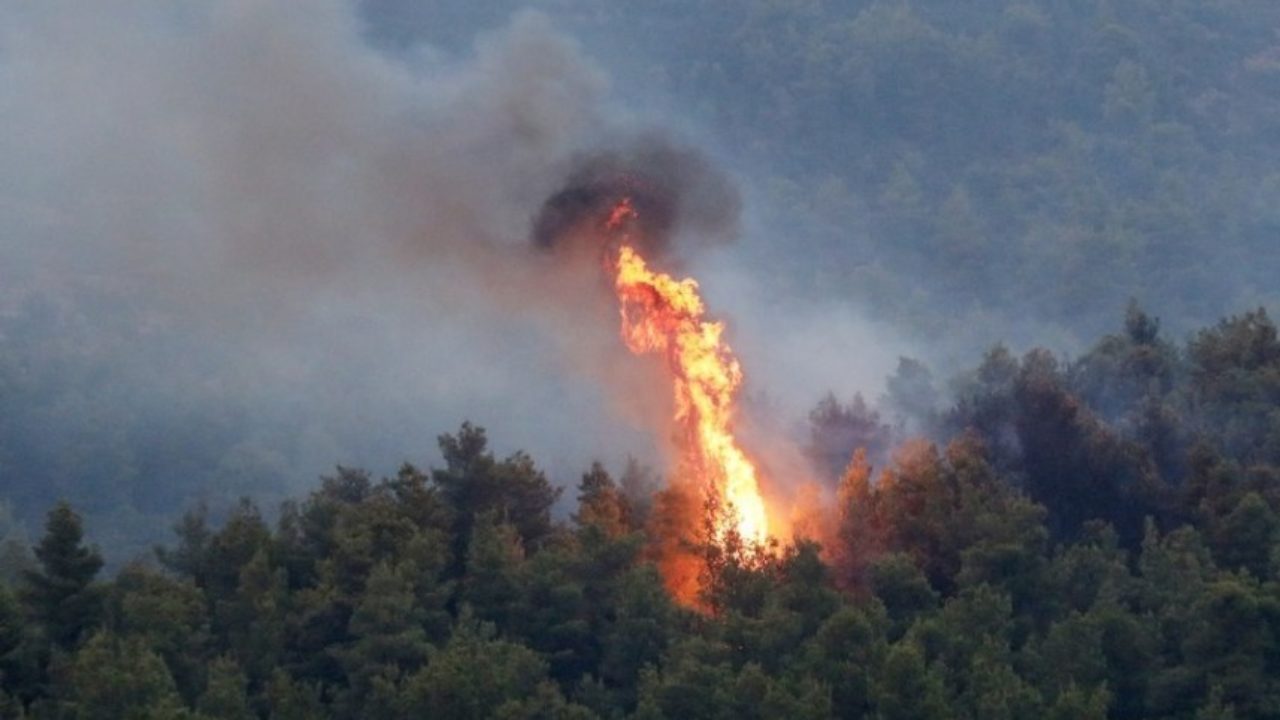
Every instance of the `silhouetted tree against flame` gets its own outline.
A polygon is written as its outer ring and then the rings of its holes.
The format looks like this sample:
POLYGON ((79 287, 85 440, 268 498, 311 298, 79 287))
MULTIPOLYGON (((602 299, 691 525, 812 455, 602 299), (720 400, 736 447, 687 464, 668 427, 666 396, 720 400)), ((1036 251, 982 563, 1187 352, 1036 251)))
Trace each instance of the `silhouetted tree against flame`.
POLYGON ((866 449, 859 448, 842 476, 837 495, 837 512, 839 517, 836 542, 832 554, 837 574, 837 582, 844 589, 851 591, 866 587, 867 571, 872 559, 885 551, 888 537, 873 491, 872 466, 868 463, 866 449))
POLYGON ((641 463, 632 456, 628 456, 624 469, 618 481, 619 489, 625 499, 633 528, 643 528, 647 525, 654 503, 654 497, 663 484, 661 477, 656 476, 651 468, 641 463))
POLYGON ((697 487, 675 480, 664 489, 655 494, 654 503, 646 530, 649 538, 648 556, 660 569, 668 590, 679 600, 687 602, 696 601, 704 561, 697 549, 704 541, 705 530, 703 498, 697 487))
POLYGON ((878 554, 889 552, 905 553, 926 575, 929 585, 949 593, 963 582, 983 581, 1016 584, 1027 580, 1021 573, 1034 571, 1034 559, 1043 549, 1044 539, 1041 534, 1042 511, 1000 480, 987 460, 984 446, 972 436, 954 441, 943 454, 926 441, 917 441, 900 449, 894 464, 874 481, 864 455, 858 454, 846 473, 840 490, 841 518, 838 533, 839 544, 833 553, 844 586, 853 589, 875 586, 872 569, 878 554))
POLYGON ((718 541, 712 540, 717 522, 715 518, 720 511, 713 498, 708 498, 704 506, 703 519, 705 529, 702 537, 708 538, 699 547, 702 559, 699 600, 713 613, 722 614, 730 611, 748 615, 758 615, 762 610, 769 588, 773 585, 775 565, 772 558, 748 542, 732 529, 725 533, 718 541))
POLYGON ((583 475, 578 487, 578 512, 574 514, 573 520, 582 528, 594 527, 608 538, 617 538, 630 532, 634 529, 631 510, 628 499, 599 462, 594 462, 587 473, 583 475))

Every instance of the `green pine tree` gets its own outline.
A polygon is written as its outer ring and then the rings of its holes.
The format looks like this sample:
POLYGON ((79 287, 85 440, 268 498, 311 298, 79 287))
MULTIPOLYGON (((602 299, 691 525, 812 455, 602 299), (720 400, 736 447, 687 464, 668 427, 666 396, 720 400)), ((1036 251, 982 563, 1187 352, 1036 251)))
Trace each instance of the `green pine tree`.
POLYGON ((45 535, 34 550, 40 567, 24 573, 25 585, 21 596, 29 612, 55 645, 64 649, 73 647, 98 623, 103 595, 93 581, 104 562, 96 549, 84 545, 81 518, 67 503, 61 502, 48 513, 45 535))

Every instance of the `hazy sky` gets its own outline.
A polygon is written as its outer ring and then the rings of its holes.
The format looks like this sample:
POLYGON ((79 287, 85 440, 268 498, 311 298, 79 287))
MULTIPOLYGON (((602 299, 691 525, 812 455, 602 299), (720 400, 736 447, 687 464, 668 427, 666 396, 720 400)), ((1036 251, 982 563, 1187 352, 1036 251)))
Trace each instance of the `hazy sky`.
MULTIPOLYGON (((611 87, 611 74, 545 15, 517 12, 461 48, 374 45, 356 8, 339 0, 217 0, 177 5, 159 0, 104 4, 55 1, 5 5, 0 14, 0 238, 0 276, 11 298, 84 286, 130 301, 130 323, 148 323, 184 339, 182 352, 160 358, 144 344, 104 360, 128 390, 162 408, 177 396, 218 401, 234 397, 260 419, 311 433, 290 451, 302 462, 298 483, 338 461, 389 470, 402 459, 434 460, 434 437, 468 418, 488 427, 500 451, 525 448, 564 481, 597 456, 615 464, 628 452, 656 462, 667 389, 655 385, 654 358, 630 358, 617 340, 615 312, 590 268, 559 268, 529 247, 529 227, 543 200, 558 187, 581 154, 654 132, 705 150, 751 201, 753 190, 742 159, 725 163, 710 133, 675 115, 660 123, 643 98, 611 87)), ((748 374, 748 393, 767 396, 793 425, 826 389, 874 394, 905 344, 845 303, 815 304, 777 295, 768 268, 750 266, 736 243, 684 253, 681 267, 701 279, 713 314, 727 320, 748 374)), ((768 242, 749 209, 741 225, 749 241, 768 242)), ((117 311, 106 305, 76 309, 90 318, 117 311)))

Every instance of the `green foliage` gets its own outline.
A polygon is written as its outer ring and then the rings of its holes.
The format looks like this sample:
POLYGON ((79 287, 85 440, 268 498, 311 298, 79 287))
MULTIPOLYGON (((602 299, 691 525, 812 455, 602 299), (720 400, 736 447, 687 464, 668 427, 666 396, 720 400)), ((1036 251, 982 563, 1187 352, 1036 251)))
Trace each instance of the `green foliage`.
POLYGON ((256 716, 250 709, 247 693, 247 679, 236 662, 230 658, 222 657, 214 660, 209 664, 207 685, 197 704, 199 714, 212 720, 253 720, 256 716))
POLYGON ((872 709, 872 671, 880 666, 888 649, 889 622, 883 606, 878 603, 861 603, 856 605, 844 605, 829 617, 801 648, 802 655, 795 664, 796 673, 824 682, 830 689, 834 713, 841 718, 861 718, 872 709))
POLYGON ((448 644, 432 654, 428 664, 409 678, 404 691, 407 712, 413 716, 459 720, 489 716, 511 703, 529 700, 538 694, 547 674, 547 664, 535 652, 518 644, 496 638, 493 626, 464 615, 460 619, 448 644))
POLYGON ((1030 495, 1050 509, 1049 525, 1056 536, 1070 536, 1088 520, 1105 518, 1135 542, 1143 515, 1157 511, 1158 480, 1149 460, 1137 445, 1116 436, 1063 387, 1056 361, 1045 351, 1034 351, 1026 356, 1013 393, 1018 410, 1015 420, 1030 495))
POLYGON ((390 566, 384 562, 375 567, 370 576, 363 596, 351 615, 347 631, 353 642, 338 654, 346 675, 349 691, 343 704, 357 710, 389 717, 394 710, 396 690, 407 673, 421 666, 431 649, 414 596, 412 582, 404 570, 390 566))
POLYGON ((516 574, 524 558, 524 549, 517 532, 512 526, 498 522, 490 515, 480 519, 471 529, 472 536, 468 544, 468 553, 465 576, 459 595, 460 600, 468 604, 479 619, 506 625, 513 621, 519 598, 519 579, 516 574))
POLYGON ((901 635, 918 617, 935 609, 939 600, 939 595, 929 583, 927 578, 908 556, 901 554, 889 554, 876 562, 871 569, 869 583, 875 595, 885 607, 895 627, 894 636, 901 635))
POLYGON ((1257 578, 1264 579, 1271 577, 1271 560, 1274 548, 1280 539, 1280 521, 1267 502, 1259 494, 1251 492, 1245 495, 1231 512, 1221 519, 1213 529, 1216 554, 1222 566, 1229 569, 1240 568, 1248 571, 1257 578))
MULTIPOLYGON (((602 8, 584 0, 535 3, 603 60, 629 97, 661 98, 751 166, 760 219, 800 242, 753 243, 739 250, 759 267, 772 294, 853 295, 881 317, 911 325, 932 342, 944 337, 982 345, 1001 337, 1020 346, 1034 340, 1072 348, 1105 329, 1130 296, 1165 312, 1164 337, 1175 337, 1236 307, 1275 301, 1276 161, 1276 5, 1268 0, 1093 2, 813 2, 667 0, 602 8)), ((149 304, 95 272, 62 278, 80 286, 71 299, 15 269, 0 319, 0 470, 19 518, 30 525, 58 496, 77 498, 104 545, 127 558, 142 537, 155 541, 175 510, 206 496, 218 518, 236 496, 252 489, 276 495, 333 453, 334 438, 358 435, 345 413, 321 419, 321 401, 305 402, 309 387, 289 387, 290 415, 231 392, 243 350, 231 343, 191 341, 181 316, 149 304)), ((440 0, 425 10, 410 2, 361 3, 372 33, 404 48, 425 40, 458 50, 477 29, 498 26, 517 3, 440 0)), ((1245 421, 1239 407, 1204 425, 1253 453, 1276 453, 1276 424, 1261 374, 1233 381, 1215 370, 1205 398, 1250 394, 1257 414, 1245 421), (1254 425, 1266 421, 1271 439, 1259 438, 1254 425)), ((1267 322, 1253 312, 1236 330, 1218 335, 1196 355, 1214 368, 1249 360, 1250 336, 1265 343, 1267 322)), ((1107 360, 1124 362, 1150 348, 1151 328, 1141 324, 1107 360)), ((928 407, 907 384, 904 375, 885 418, 928 407)), ((1151 417, 1172 418, 1182 407, 1152 402, 1151 417)), ((1154 463, 1169 470, 1178 459, 1166 453, 1154 463)), ((831 453, 837 475, 850 453, 831 453)), ((1151 375, 1138 367, 1124 385, 1151 375)))
POLYGON ((942 455, 932 443, 910 442, 899 449, 894 464, 872 485, 869 469, 858 455, 843 481, 840 534, 850 550, 842 559, 854 565, 846 568, 844 581, 855 585, 866 581, 868 558, 855 556, 879 549, 902 553, 924 571, 928 584, 950 593, 959 584, 986 580, 1022 587, 1019 598, 1036 582, 1044 549, 1043 509, 1029 502, 1003 483, 987 459, 984 447, 971 436, 955 440, 942 455))
POLYGON ((319 688, 309 687, 294 680, 284 670, 276 669, 264 693, 266 703, 269 709, 268 717, 272 720, 323 720, 330 716, 326 709, 319 688))
POLYGON ((137 639, 122 639, 108 632, 97 634, 68 659, 57 695, 60 715, 78 720, 148 720, 182 716, 182 704, 173 681, 162 659, 137 639))
POLYGON ((0 583, 14 584, 18 582, 26 571, 32 570, 33 563, 28 546, 25 530, 14 515, 12 507, 8 502, 0 500, 0 583))
POLYGON ((1228 453, 1244 461, 1280 462, 1280 413, 1275 407, 1280 400, 1280 343, 1275 326, 1263 308, 1223 320, 1217 326, 1200 332, 1188 347, 1193 398, 1203 406, 1206 419, 1213 424, 1212 431, 1228 453))
POLYGON ((600 38, 601 53, 624 41, 626 57, 651 58, 627 76, 629 86, 651 87, 694 115, 732 147, 747 149, 771 175, 764 181, 777 225, 811 239, 804 254, 783 243, 760 251, 797 292, 854 295, 887 316, 955 334, 957 326, 977 335, 1018 333, 1017 323, 1056 324, 1078 334, 1098 332, 1129 294, 1155 300, 1186 323, 1205 320, 1254 289, 1273 299, 1268 279, 1277 269, 1265 249, 1275 225, 1272 212, 1258 210, 1252 189, 1267 181, 1275 162, 1244 160, 1269 154, 1275 66, 1274 6, 1262 0, 1201 3, 954 3, 932 0, 906 2, 780 3, 757 0, 728 6, 707 1, 589 13, 573 2, 555 6, 586 38, 600 38))
POLYGON ((101 590, 92 583, 104 563, 97 550, 84 546, 81 519, 67 503, 59 503, 48 514, 45 534, 34 550, 40 566, 24 574, 23 600, 30 614, 54 644, 63 649, 70 649, 97 624, 101 605, 101 590))
POLYGON ((928 667, 920 650, 909 643, 903 643, 892 646, 872 683, 873 702, 877 709, 876 717, 882 720, 939 720, 949 716, 947 697, 943 681, 935 669, 928 667))
MULTIPOLYGON (((465 422, 455 435, 444 434, 439 437, 439 444, 446 466, 433 472, 432 479, 446 504, 452 509, 454 517, 453 536, 468 540, 478 517, 488 514, 514 525, 522 542, 534 547, 544 541, 553 530, 549 511, 561 492, 551 485, 526 454, 517 453, 499 462, 487 449, 487 439, 483 430, 465 422)), ((462 546, 457 548, 459 559, 466 555, 462 546)))
POLYGON ((181 694, 188 699, 197 697, 205 680, 205 668, 212 643, 208 613, 204 597, 192 583, 175 579, 142 565, 126 566, 116 577, 107 598, 107 625, 114 633, 124 638, 135 638, 164 660, 181 694))
POLYGON ((1103 720, 1108 717, 1107 713, 1108 695, 1105 687, 1101 687, 1091 690, 1084 690, 1075 686, 1071 686, 1059 694, 1049 709, 1046 716, 1052 720, 1103 720))
POLYGON ((722 543, 685 544, 698 514, 680 487, 655 490, 634 462, 619 484, 597 463, 580 478, 577 509, 561 521, 550 513, 555 491, 526 455, 499 461, 487 452, 484 432, 469 425, 441 440, 447 467, 424 472, 408 464, 388 479, 341 467, 306 497, 284 504, 273 522, 246 500, 215 521, 199 506, 177 524, 175 544, 157 551, 163 570, 137 562, 98 582, 101 560, 84 539, 78 515, 64 504, 54 508, 23 584, 0 592, 0 710, 13 717, 327 720, 444 718, 999 718, 1013 720, 1048 718, 1271 718, 1280 713, 1280 471, 1260 453, 1270 426, 1249 421, 1223 434, 1210 420, 1254 399, 1255 373, 1269 373, 1267 325, 1256 316, 1243 331, 1236 319, 1192 341, 1202 347, 1184 353, 1161 341, 1157 322, 1133 306, 1123 328, 1074 363, 1035 350, 1019 359, 999 347, 959 383, 955 407, 934 413, 921 403, 913 420, 949 437, 948 442, 903 441, 877 474, 865 449, 851 450, 822 539, 749 547, 731 535, 722 543), (674 548, 702 562, 700 608, 683 608, 671 597, 657 561, 674 548))

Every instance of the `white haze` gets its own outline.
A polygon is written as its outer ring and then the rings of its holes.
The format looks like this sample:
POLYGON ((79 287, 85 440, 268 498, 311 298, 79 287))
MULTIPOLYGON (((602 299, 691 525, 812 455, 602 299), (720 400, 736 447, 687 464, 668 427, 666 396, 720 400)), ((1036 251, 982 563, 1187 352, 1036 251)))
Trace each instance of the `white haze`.
MULTIPOLYGON (((188 336, 191 355, 159 361, 137 352, 137 395, 174 383, 193 399, 238 396, 264 416, 311 429, 291 477, 301 485, 338 461, 388 470, 403 459, 434 461, 434 437, 468 418, 488 428, 500 453, 523 447, 565 484, 594 457, 616 465, 627 452, 652 460, 664 439, 626 406, 639 398, 617 390, 617 370, 583 367, 617 362, 612 326, 557 295, 586 292, 537 275, 546 269, 526 246, 531 219, 562 178, 569 157, 620 131, 643 100, 610 92, 606 74, 540 15, 520 13, 461 56, 424 46, 391 56, 369 45, 355 8, 340 0, 216 0, 188 3, 148 0, 101 3, 54 0, 0 8, 0 279, 7 298, 87 284, 141 300, 144 320, 188 336), (206 373, 197 354, 218 359, 206 373)), ((758 272, 735 262, 733 245, 694 258, 716 315, 728 321, 755 393, 763 393, 797 416, 827 389, 873 396, 896 356, 897 341, 847 307, 816 307, 764 294, 758 272)))

